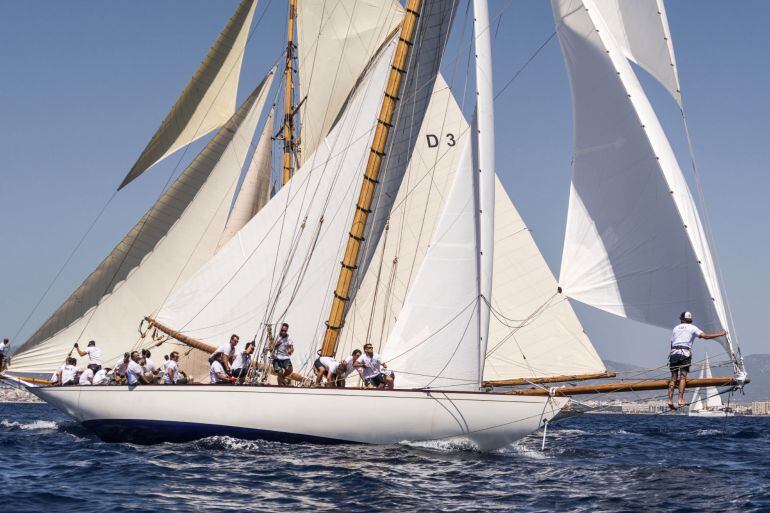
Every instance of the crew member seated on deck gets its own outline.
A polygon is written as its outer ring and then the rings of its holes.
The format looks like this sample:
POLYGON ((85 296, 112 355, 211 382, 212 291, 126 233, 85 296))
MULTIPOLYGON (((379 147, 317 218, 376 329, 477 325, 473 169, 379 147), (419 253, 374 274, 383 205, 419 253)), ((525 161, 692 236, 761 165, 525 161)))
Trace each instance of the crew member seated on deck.
POLYGON ((169 359, 166 364, 166 369, 163 378, 163 384, 186 384, 188 381, 187 375, 179 369, 178 363, 179 359, 179 354, 176 350, 169 354, 169 359))
POLYGON ((125 352, 122 358, 118 359, 114 366, 113 371, 113 378, 116 383, 122 383, 126 378, 127 369, 130 362, 131 361, 129 352, 125 352))
POLYGON ((368 343, 364 347, 364 355, 361 356, 360 361, 363 366, 364 383, 367 388, 384 388, 393 389, 394 385, 395 373, 387 370, 387 366, 382 360, 379 354, 374 354, 372 344, 368 343))
POLYGON ((235 355, 235 349, 239 342, 239 336, 235 334, 231 335, 231 336, 228 344, 224 344, 218 347, 210 356, 208 360, 209 364, 213 364, 214 361, 217 354, 224 354, 225 358, 222 362, 226 372, 230 373, 231 365, 235 355))
POLYGON ((686 405, 684 397, 687 375, 689 371, 692 359, 692 348, 695 338, 712 339, 727 335, 724 329, 721 333, 707 334, 692 324, 693 318, 691 312, 683 312, 680 316, 680 324, 673 328, 669 361, 671 376, 668 389, 668 407, 675 410, 673 402, 674 389, 678 381, 678 405, 681 407, 686 405))
POLYGON ((224 364, 225 358, 224 353, 219 352, 214 355, 214 360, 211 364, 210 369, 210 380, 212 384, 230 384, 236 381, 235 378, 230 377, 225 370, 224 364))
POLYGON ((273 359, 272 361, 273 369, 276 373, 279 386, 286 386, 290 385, 288 377, 292 374, 293 369, 290 357, 293 353, 294 349, 294 344, 288 333, 289 326, 287 323, 283 323, 278 337, 276 338, 273 353, 273 359))
POLYGON ((347 378, 354 372, 358 372, 362 382, 364 381, 363 368, 363 364, 359 361, 363 351, 359 349, 355 349, 350 356, 346 357, 343 361, 345 363, 346 367, 345 371, 337 378, 337 387, 344 388, 346 385, 347 378))
POLYGON ((87 355, 89 358, 89 365, 96 365, 98 368, 94 372, 98 371, 101 367, 102 363, 101 354, 101 350, 96 347, 96 342, 92 340, 88 342, 86 350, 81 350, 78 343, 76 342, 73 347, 81 357, 87 355))
POLYGON ((76 366, 77 360, 73 357, 67 357, 65 364, 61 367, 57 374, 57 380, 58 386, 67 386, 76 384, 77 377, 79 370, 76 366))
POLYGON ((92 382, 93 385, 106 385, 110 383, 110 373, 112 369, 108 368, 102 368, 97 371, 94 375, 92 382))
POLYGON ((87 385, 93 385, 95 374, 99 370, 97 364, 89 364, 85 370, 81 373, 79 377, 78 384, 82 386, 87 385))
POLYGON ((58 386, 60 382, 61 373, 69 360, 68 356, 63 363, 54 371, 49 381, 52 386, 58 386))
POLYGON ((321 381, 325 378, 327 387, 337 387, 340 379, 344 382, 344 377, 347 370, 347 365, 345 361, 339 362, 332 358, 333 357, 323 356, 316 359, 314 363, 314 369, 316 373, 316 385, 320 385, 321 381))
POLYGON ((127 365, 126 373, 127 385, 132 386, 142 384, 146 385, 151 383, 145 375, 144 370, 140 363, 141 359, 140 353, 137 350, 130 353, 130 360, 127 365))

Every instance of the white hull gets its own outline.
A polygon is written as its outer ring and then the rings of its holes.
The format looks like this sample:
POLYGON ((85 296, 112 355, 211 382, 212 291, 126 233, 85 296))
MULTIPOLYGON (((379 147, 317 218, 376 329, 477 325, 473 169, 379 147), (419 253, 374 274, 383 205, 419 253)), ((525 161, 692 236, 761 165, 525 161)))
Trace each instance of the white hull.
POLYGON ((734 416, 734 413, 721 410, 701 410, 697 411, 690 411, 687 416, 696 417, 703 417, 718 418, 729 417, 734 416))
POLYGON ((538 429, 544 420, 551 420, 567 402, 567 398, 528 397, 479 392, 446 392, 440 391, 289 388, 270 386, 223 386, 201 385, 173 386, 150 385, 135 387, 120 386, 48 387, 28 389, 34 394, 77 420, 107 441, 128 441, 138 443, 191 440, 207 436, 226 435, 242 438, 265 439, 293 442, 389 444, 407 440, 414 441, 460 438, 471 440, 482 450, 493 450, 525 437, 538 429))

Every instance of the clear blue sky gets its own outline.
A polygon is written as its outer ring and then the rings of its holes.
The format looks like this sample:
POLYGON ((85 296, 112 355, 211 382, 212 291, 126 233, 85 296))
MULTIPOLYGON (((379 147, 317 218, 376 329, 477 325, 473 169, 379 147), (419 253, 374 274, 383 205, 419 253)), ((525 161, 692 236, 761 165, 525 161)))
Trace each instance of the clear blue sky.
MULTIPOLYGON (((92 1, 82 0, 33 2, 4 0, 0 4, 0 191, 0 218, 0 332, 13 336, 76 243, 135 160, 237 5, 237 0, 92 1)), ((684 97, 719 255, 744 354, 768 352, 765 320, 769 309, 770 208, 765 198, 770 187, 770 65, 766 23, 770 16, 770 3, 760 0, 733 2, 709 0, 694 2, 669 2, 668 10, 684 97)), ((557 40, 553 40, 496 102, 498 172, 553 270, 558 271, 568 195, 572 133, 569 89, 557 40)), ((152 203, 172 172, 195 154, 191 151, 182 158, 173 156, 120 193, 103 216, 15 343, 19 344, 74 289, 152 203)), ((500 88, 554 30, 547 0, 491 0, 493 15, 507 6, 496 30, 494 45, 495 80, 500 88)), ((577 311, 602 357, 645 365, 661 364, 666 355, 668 333, 578 306, 577 311)), ((256 15, 265 14, 247 48, 241 95, 246 95, 281 53, 285 0, 262 0, 256 15)), ((674 103, 650 79, 642 79, 685 169, 690 169, 682 128, 674 103)))

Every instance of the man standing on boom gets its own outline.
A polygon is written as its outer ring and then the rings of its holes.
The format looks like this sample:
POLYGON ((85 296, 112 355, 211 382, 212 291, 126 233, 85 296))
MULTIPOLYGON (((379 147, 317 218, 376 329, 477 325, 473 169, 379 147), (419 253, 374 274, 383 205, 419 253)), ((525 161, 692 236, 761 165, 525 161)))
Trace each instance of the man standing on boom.
POLYGON ((671 349, 669 359, 669 365, 671 372, 671 378, 668 389, 668 407, 675 410, 673 399, 674 389, 678 381, 678 403, 680 407, 685 406, 684 395, 686 380, 692 359, 692 348, 695 338, 708 339, 718 338, 727 334, 724 330, 720 333, 706 334, 692 323, 692 313, 685 311, 680 316, 680 324, 673 328, 671 343, 671 349))

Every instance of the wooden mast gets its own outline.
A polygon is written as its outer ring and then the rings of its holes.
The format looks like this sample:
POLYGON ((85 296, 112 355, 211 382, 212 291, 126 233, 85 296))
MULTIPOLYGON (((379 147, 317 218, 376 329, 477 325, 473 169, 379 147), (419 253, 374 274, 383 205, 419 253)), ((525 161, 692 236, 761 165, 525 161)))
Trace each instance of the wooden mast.
MULTIPOLYGON (((506 391, 505 394, 531 396, 547 396, 551 395, 562 396, 601 394, 658 390, 668 389, 669 380, 652 380, 648 381, 626 382, 622 381, 613 383, 597 385, 589 385, 570 387, 559 387, 552 391, 546 388, 506 391)), ((740 386, 749 382, 748 378, 742 383, 734 378, 729 377, 725 378, 705 378, 686 380, 686 388, 717 386, 740 386)))
POLYGON ((289 10, 287 26, 287 41, 285 71, 285 110, 283 134, 284 144, 282 183, 285 185, 291 178, 293 173, 292 164, 292 158, 295 146, 293 120, 294 115, 293 94, 294 85, 293 80, 294 34, 294 23, 296 16, 296 0, 289 0, 289 10))
POLYGON ((400 89, 406 70, 407 61, 422 5, 422 0, 409 0, 401 27, 400 37, 395 53, 378 119, 376 128, 355 212, 336 287, 321 351, 321 356, 331 356, 335 354, 340 329, 342 328, 347 304, 354 275, 357 268, 361 244, 364 240, 364 234, 368 216, 371 210, 378 178, 399 96, 400 89))

